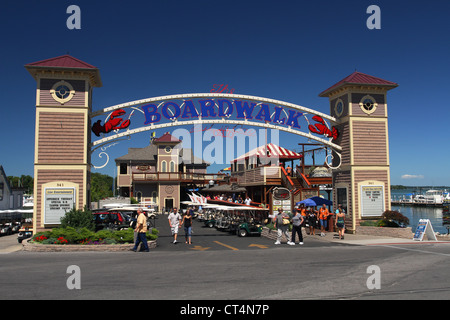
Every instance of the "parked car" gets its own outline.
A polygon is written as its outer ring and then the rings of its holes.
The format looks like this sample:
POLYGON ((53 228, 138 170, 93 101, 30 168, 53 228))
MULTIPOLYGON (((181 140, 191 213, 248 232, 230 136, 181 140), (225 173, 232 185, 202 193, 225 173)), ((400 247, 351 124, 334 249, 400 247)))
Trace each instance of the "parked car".
POLYGON ((28 225, 23 225, 19 230, 18 238, 18 242, 20 243, 24 240, 32 237, 33 233, 33 231, 32 226, 28 225))
POLYGON ((131 217, 121 212, 113 210, 99 210, 93 212, 93 218, 95 223, 95 227, 96 231, 104 229, 119 230, 130 227, 132 221, 131 217))
POLYGON ((4 236, 5 235, 11 235, 13 232, 10 224, 6 223, 7 224, 1 224, 0 227, 0 235, 4 236))
MULTIPOLYGON (((108 211, 113 212, 119 213, 129 221, 129 227, 130 227, 134 229, 136 227, 136 223, 138 215, 137 211, 139 207, 135 207, 132 206, 128 207, 123 207, 113 208, 108 211)), ((148 229, 155 227, 155 220, 157 217, 154 209, 150 209, 143 207, 140 208, 143 210, 147 217, 147 225, 148 229)))
POLYGON ((10 225, 12 229, 12 232, 15 233, 19 232, 19 231, 21 227, 21 223, 19 222, 11 222, 10 225))

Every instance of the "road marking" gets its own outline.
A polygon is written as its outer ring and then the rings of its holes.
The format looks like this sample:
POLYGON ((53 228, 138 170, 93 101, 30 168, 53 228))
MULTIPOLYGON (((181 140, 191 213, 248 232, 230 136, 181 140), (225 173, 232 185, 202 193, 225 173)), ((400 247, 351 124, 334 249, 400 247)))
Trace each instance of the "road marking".
POLYGON ((251 247, 258 247, 262 249, 266 249, 270 247, 266 245, 256 244, 252 244, 248 246, 251 247))
POLYGON ((398 249, 408 251, 418 252, 423 253, 431 254, 445 256, 450 256, 450 254, 435 252, 423 250, 414 249, 406 248, 390 245, 378 245, 384 247, 385 247, 398 249))
POLYGON ((238 251, 239 249, 236 248, 225 244, 218 241, 213 241, 216 243, 223 246, 228 248, 232 250, 238 251))
POLYGON ((204 247, 197 245, 193 247, 188 249, 195 250, 204 251, 210 249, 210 247, 204 247))

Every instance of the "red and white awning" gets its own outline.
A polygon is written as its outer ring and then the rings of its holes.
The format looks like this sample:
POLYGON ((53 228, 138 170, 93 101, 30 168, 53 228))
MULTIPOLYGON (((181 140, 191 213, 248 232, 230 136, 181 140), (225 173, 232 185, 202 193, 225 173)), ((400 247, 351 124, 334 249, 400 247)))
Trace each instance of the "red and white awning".
POLYGON ((262 146, 250 151, 247 153, 231 161, 236 162, 242 160, 253 157, 263 157, 276 158, 281 160, 285 160, 290 159, 290 160, 302 158, 302 155, 293 151, 287 149, 276 145, 272 143, 262 146))

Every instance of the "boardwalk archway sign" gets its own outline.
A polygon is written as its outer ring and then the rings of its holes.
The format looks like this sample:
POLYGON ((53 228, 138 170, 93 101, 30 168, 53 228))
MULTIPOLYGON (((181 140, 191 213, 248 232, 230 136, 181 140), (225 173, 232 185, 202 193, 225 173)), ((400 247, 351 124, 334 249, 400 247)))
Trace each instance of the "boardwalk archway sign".
POLYGON ((178 126, 213 125, 248 126, 280 130, 317 141, 328 149, 327 164, 333 169, 333 199, 345 207, 351 222, 350 229, 355 230, 360 220, 390 207, 390 187, 386 97, 387 91, 398 86, 392 82, 356 72, 322 92, 320 96, 330 98, 330 115, 291 103, 267 98, 236 94, 216 93, 181 94, 149 98, 120 104, 92 112, 92 88, 102 86, 99 69, 73 57, 66 55, 29 64, 25 66, 37 82, 34 186, 35 204, 33 224, 36 231, 54 226, 61 209, 70 205, 80 208, 89 204, 90 188, 91 153, 115 140, 124 138, 140 132, 178 126), (372 190, 383 190, 376 193, 368 191, 372 190), (362 202, 366 211, 361 212, 362 202), (369 201, 376 195, 376 201, 369 201))

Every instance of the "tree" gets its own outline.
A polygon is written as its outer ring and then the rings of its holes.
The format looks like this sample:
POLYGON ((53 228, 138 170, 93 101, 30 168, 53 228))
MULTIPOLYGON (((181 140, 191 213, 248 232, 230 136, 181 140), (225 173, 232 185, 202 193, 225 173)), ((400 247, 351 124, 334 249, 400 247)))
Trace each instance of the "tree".
POLYGON ((114 181, 113 177, 106 175, 98 173, 91 173, 91 201, 94 202, 98 201, 101 199, 113 196, 113 185, 114 181))
POLYGON ((29 175, 22 175, 19 177, 13 176, 9 176, 7 177, 12 188, 24 188, 28 194, 33 194, 34 186, 34 178, 29 175))

